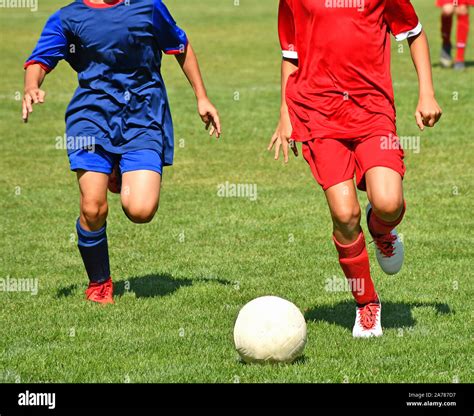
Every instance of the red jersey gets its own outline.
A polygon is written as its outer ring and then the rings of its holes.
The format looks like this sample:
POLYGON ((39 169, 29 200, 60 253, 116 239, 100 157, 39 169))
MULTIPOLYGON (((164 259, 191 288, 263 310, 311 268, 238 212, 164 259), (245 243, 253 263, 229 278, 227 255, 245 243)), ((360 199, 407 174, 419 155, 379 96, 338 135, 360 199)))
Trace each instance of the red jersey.
POLYGON ((293 129, 292 138, 298 141, 305 141, 317 138, 353 139, 375 134, 392 134, 396 133, 394 99, 390 68, 390 32, 399 41, 419 34, 423 29, 409 0, 280 0, 279 13, 279 37, 284 57, 298 59, 298 69, 289 78, 286 90, 286 97, 293 129))

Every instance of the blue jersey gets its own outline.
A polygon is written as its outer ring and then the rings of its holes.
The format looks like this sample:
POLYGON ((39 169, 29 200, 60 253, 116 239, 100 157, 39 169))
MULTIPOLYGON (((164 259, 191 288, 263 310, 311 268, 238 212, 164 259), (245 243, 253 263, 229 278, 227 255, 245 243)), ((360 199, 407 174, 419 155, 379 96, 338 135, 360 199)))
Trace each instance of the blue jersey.
MULTIPOLYGON (((118 0, 112 5, 98 7, 88 0, 76 0, 51 16, 47 22, 36 47, 24 66, 39 63, 48 73, 64 58, 78 74, 79 85, 66 111, 66 135, 81 144, 80 138, 93 138, 95 144, 110 152, 120 154, 135 150, 152 149, 161 153, 165 166, 173 163, 173 126, 165 86, 160 72, 162 53, 173 54, 184 52, 187 45, 186 33, 179 28, 161 0, 118 0)), ((69 154, 78 146, 68 146, 69 154)))

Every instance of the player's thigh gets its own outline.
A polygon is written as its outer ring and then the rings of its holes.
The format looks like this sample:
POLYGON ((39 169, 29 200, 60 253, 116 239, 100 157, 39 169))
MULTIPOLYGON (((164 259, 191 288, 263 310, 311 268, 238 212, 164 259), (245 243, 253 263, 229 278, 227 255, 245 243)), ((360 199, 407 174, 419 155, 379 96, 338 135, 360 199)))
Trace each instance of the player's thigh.
POLYGON ((107 201, 107 194, 108 176, 112 170, 113 162, 113 157, 104 150, 99 147, 93 152, 81 149, 75 151, 69 154, 69 158, 71 170, 76 172, 78 182, 80 190, 81 200, 81 205, 104 205, 107 201))
POLYGON ((122 190, 121 194, 122 206, 129 217, 138 215, 148 217, 156 212, 159 204, 161 181, 161 177, 163 166, 163 161, 160 153, 151 149, 141 149, 123 154, 120 161, 120 169, 122 173, 122 190))
POLYGON ((455 8, 453 4, 451 3, 446 3, 441 6, 442 13, 443 15, 448 16, 453 15, 455 8))
POLYGON ((361 213, 360 206, 358 201, 356 188, 353 179, 350 179, 332 186, 325 191, 325 194, 333 222, 337 225, 353 228, 358 227, 360 220, 361 213))
POLYGON ((367 188, 367 192, 368 198, 371 203, 374 210, 382 218, 387 217, 387 221, 393 218, 397 218, 402 210, 404 197, 403 194, 403 180, 400 173, 388 167, 378 166, 370 169, 365 173, 365 177, 367 188))
POLYGON ((395 135, 374 135, 361 139, 357 144, 354 151, 356 162, 356 176, 357 186, 360 190, 367 191, 369 200, 376 211, 382 198, 384 200, 391 198, 400 201, 403 199, 402 182, 406 169, 404 162, 404 153, 399 138, 395 135))
POLYGON ((331 139, 315 139, 303 143, 302 147, 303 155, 309 165, 314 177, 321 187, 325 191, 334 186, 353 179, 355 171, 355 159, 350 141, 331 139))
POLYGON ((98 172, 79 170, 76 173, 82 199, 83 198, 88 198, 97 200, 102 202, 107 200, 108 174, 98 172))
POLYGON ((127 214, 131 216, 139 216, 148 217, 154 215, 158 208, 160 195, 161 181, 161 174, 155 171, 146 170, 126 171, 122 176, 122 186, 121 197, 122 205, 127 214))
POLYGON ((459 4, 455 9, 457 15, 461 15, 460 16, 469 14, 469 9, 467 5, 465 4, 459 4))

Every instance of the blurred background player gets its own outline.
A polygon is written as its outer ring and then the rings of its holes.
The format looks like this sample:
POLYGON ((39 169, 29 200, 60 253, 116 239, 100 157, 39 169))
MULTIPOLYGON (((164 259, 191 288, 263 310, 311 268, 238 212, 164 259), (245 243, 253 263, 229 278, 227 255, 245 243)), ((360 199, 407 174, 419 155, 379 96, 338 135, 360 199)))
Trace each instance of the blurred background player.
POLYGON ((465 70, 465 53, 469 30, 469 6, 474 5, 474 0, 436 0, 436 5, 441 8, 441 24, 442 46, 440 57, 440 62, 443 67, 448 68, 452 67, 456 70, 465 70), (451 36, 454 14, 457 18, 456 43, 456 54, 453 66, 451 36))
POLYGON ((394 97, 390 69, 390 33, 399 41, 407 39, 419 80, 419 99, 415 114, 418 128, 433 127, 442 114, 434 96, 428 42, 418 18, 409 0, 370 0, 362 2, 351 2, 300 0, 280 0, 279 13, 279 35, 283 54, 281 83, 282 95, 279 123, 267 149, 275 148, 275 160, 282 149, 286 163, 290 146, 297 156, 293 140, 302 142, 303 154, 315 178, 324 190, 333 223, 333 240, 339 256, 339 263, 348 281, 357 305, 353 337, 382 336, 381 303, 372 281, 365 239, 360 223, 361 213, 354 181, 355 175, 357 188, 368 193, 369 204, 365 213, 370 234, 375 244, 377 261, 386 274, 395 274, 401 269, 404 257, 403 245, 396 229, 404 217, 405 205, 402 182, 405 172, 404 153, 396 133, 394 97))
POLYGON ((43 104, 46 94, 40 88, 47 73, 54 69, 60 60, 65 59, 78 74, 79 85, 66 111, 67 147, 71 170, 76 172, 80 190, 80 216, 76 223, 79 250, 90 281, 86 294, 87 299, 99 303, 113 303, 113 287, 110 271, 106 224, 108 210, 107 189, 121 194, 122 207, 128 218, 135 223, 146 223, 152 220, 158 208, 163 167, 172 164, 174 148, 173 128, 166 90, 161 74, 162 53, 176 55, 177 60, 196 94, 198 111, 210 134, 219 137, 221 132, 218 112, 207 97, 196 57, 184 31, 179 28, 161 0, 77 0, 53 14, 47 22, 35 49, 25 64, 26 69, 23 105, 23 120, 27 122, 34 104, 43 104))

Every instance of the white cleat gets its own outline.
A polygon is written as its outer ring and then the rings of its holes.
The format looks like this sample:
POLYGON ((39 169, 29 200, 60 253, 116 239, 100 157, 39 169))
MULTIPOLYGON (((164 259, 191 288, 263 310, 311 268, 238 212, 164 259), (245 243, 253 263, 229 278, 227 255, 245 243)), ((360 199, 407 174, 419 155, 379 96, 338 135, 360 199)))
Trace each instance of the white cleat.
POLYGON ((441 50, 440 59, 440 63, 443 68, 451 68, 453 65, 453 60, 451 56, 451 47, 443 47, 441 50))
MULTIPOLYGON (((382 269, 386 274, 391 275, 397 274, 402 268, 404 260, 404 246, 395 228, 390 234, 377 237, 371 234, 375 244, 376 250, 376 257, 379 264, 382 269)), ((369 219, 372 208, 369 203, 366 210, 367 224, 369 227, 369 219)))
POLYGON ((353 328, 353 338, 359 338, 380 337, 383 333, 381 325, 381 304, 372 302, 366 305, 362 306, 356 308, 356 315, 355 324, 353 328))

